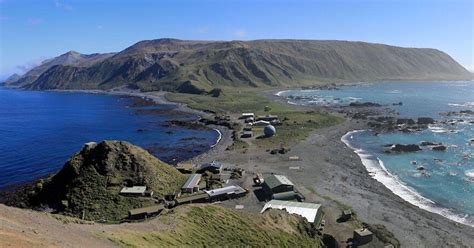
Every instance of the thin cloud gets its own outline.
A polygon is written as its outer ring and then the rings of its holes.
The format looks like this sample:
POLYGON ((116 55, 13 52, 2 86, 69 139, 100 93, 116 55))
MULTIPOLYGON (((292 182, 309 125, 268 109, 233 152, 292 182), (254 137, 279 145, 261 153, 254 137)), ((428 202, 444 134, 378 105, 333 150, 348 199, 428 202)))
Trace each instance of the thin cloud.
POLYGON ((46 57, 42 57, 35 60, 29 61, 23 64, 15 66, 14 72, 21 75, 27 72, 31 69, 42 64, 43 61, 47 59, 46 57))
POLYGON ((237 29, 233 31, 232 30, 232 35, 237 38, 240 39, 245 38, 247 34, 246 30, 244 29, 237 29))
POLYGON ((30 17, 27 19, 28 24, 30 24, 32 26, 37 26, 43 23, 44 21, 44 20, 40 18, 36 18, 30 17))
POLYGON ((65 1, 61 0, 54 0, 54 4, 56 8, 61 9, 65 11, 69 11, 73 10, 73 7, 70 5, 65 3, 65 1))
POLYGON ((205 26, 201 26, 203 27, 198 27, 196 30, 197 33, 201 34, 205 34, 209 33, 209 27, 205 26))

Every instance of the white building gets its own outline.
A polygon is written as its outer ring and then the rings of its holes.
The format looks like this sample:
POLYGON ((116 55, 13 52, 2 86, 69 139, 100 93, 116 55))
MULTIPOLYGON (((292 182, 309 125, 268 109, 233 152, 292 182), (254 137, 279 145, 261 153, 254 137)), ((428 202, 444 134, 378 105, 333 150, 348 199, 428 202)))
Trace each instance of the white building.
POLYGON ((322 219, 323 215, 321 208, 321 204, 308 203, 288 201, 274 200, 270 200, 272 201, 267 202, 264 207, 261 211, 261 213, 265 212, 268 209, 278 209, 283 210, 291 214, 297 214, 307 219, 309 223, 314 223, 319 225, 322 219))

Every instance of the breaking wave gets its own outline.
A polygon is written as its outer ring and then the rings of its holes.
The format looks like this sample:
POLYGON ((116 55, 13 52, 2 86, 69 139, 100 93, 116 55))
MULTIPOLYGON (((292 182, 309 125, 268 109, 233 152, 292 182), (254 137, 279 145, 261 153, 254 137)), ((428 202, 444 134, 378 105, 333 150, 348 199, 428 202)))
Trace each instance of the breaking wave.
MULTIPOLYGON (((382 160, 381 160, 376 156, 365 150, 354 147, 351 143, 354 134, 362 132, 366 130, 355 130, 347 133, 341 137, 341 141, 350 148, 357 154, 371 177, 380 182, 392 192, 411 204, 428 211, 441 215, 454 221, 474 227, 474 218, 465 214, 456 214, 453 210, 441 207, 429 199, 423 196, 415 190, 405 184, 396 176, 390 173, 386 168, 382 160)), ((474 169, 471 173, 466 173, 466 176, 474 176, 474 169)))

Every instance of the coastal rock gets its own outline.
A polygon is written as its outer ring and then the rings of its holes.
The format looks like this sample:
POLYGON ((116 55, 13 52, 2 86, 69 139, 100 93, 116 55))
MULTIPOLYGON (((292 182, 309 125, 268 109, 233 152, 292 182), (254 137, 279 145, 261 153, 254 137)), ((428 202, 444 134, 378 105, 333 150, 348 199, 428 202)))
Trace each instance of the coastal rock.
POLYGON ((442 144, 440 143, 436 143, 428 141, 421 141, 420 144, 420 146, 437 146, 442 144))
POLYGON ((435 122, 436 121, 432 118, 428 117, 419 117, 417 120, 417 124, 421 125, 434 124, 435 122))
POLYGON ((437 151, 444 151, 448 148, 446 146, 442 145, 436 145, 438 146, 434 146, 433 145, 432 150, 437 151))
POLYGON ((353 102, 348 105, 351 107, 380 107, 381 105, 377 103, 369 102, 361 102, 363 103, 357 102, 353 102))
POLYGON ((396 123, 400 125, 401 124, 414 125, 415 123, 416 122, 412 119, 408 118, 401 118, 397 119, 396 123))
POLYGON ((395 144, 391 146, 390 151, 397 152, 414 152, 422 150, 418 145, 414 144, 406 144, 408 145, 400 144, 395 144))

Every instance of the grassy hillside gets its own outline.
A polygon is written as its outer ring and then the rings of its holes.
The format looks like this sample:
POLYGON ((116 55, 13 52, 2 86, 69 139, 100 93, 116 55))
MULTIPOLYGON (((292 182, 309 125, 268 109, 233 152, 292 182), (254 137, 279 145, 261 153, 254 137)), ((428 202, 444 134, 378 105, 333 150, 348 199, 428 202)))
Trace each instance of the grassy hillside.
MULTIPOLYGON (((64 214, 79 217, 84 216, 86 220, 109 222, 116 222, 126 217, 130 209, 154 204, 154 200, 147 198, 125 197, 118 194, 123 186, 145 186, 154 191, 154 196, 161 196, 174 192, 179 189, 187 178, 174 168, 161 161, 141 148, 122 141, 104 141, 95 145, 86 146, 71 158, 58 173, 49 179, 38 182, 33 193, 29 192, 29 203, 32 207, 49 206, 64 214)), ((10 205, 17 205, 26 201, 13 201, 10 205)))
POLYGON ((132 227, 129 231, 111 232, 99 235, 114 242, 121 247, 247 247, 323 247, 319 238, 315 234, 315 229, 304 218, 294 215, 290 215, 278 210, 272 210, 263 214, 257 214, 241 212, 214 205, 190 205, 177 208, 173 212, 160 216, 158 221, 165 226, 156 227, 154 231, 134 231, 132 227))
POLYGON ((43 64, 40 71, 36 67, 31 71, 39 71, 43 73, 27 73, 28 80, 21 79, 14 83, 28 89, 108 89, 125 85, 136 87, 146 91, 161 90, 177 91, 187 93, 201 93, 216 87, 232 87, 247 88, 283 86, 299 86, 331 81, 417 80, 450 80, 471 78, 472 75, 448 55, 435 49, 405 48, 360 42, 335 41, 293 40, 218 41, 188 41, 171 39, 144 40, 116 54, 100 57, 100 59, 71 63, 71 59, 57 59, 52 61, 67 61, 63 63, 57 63, 46 70, 43 64))

